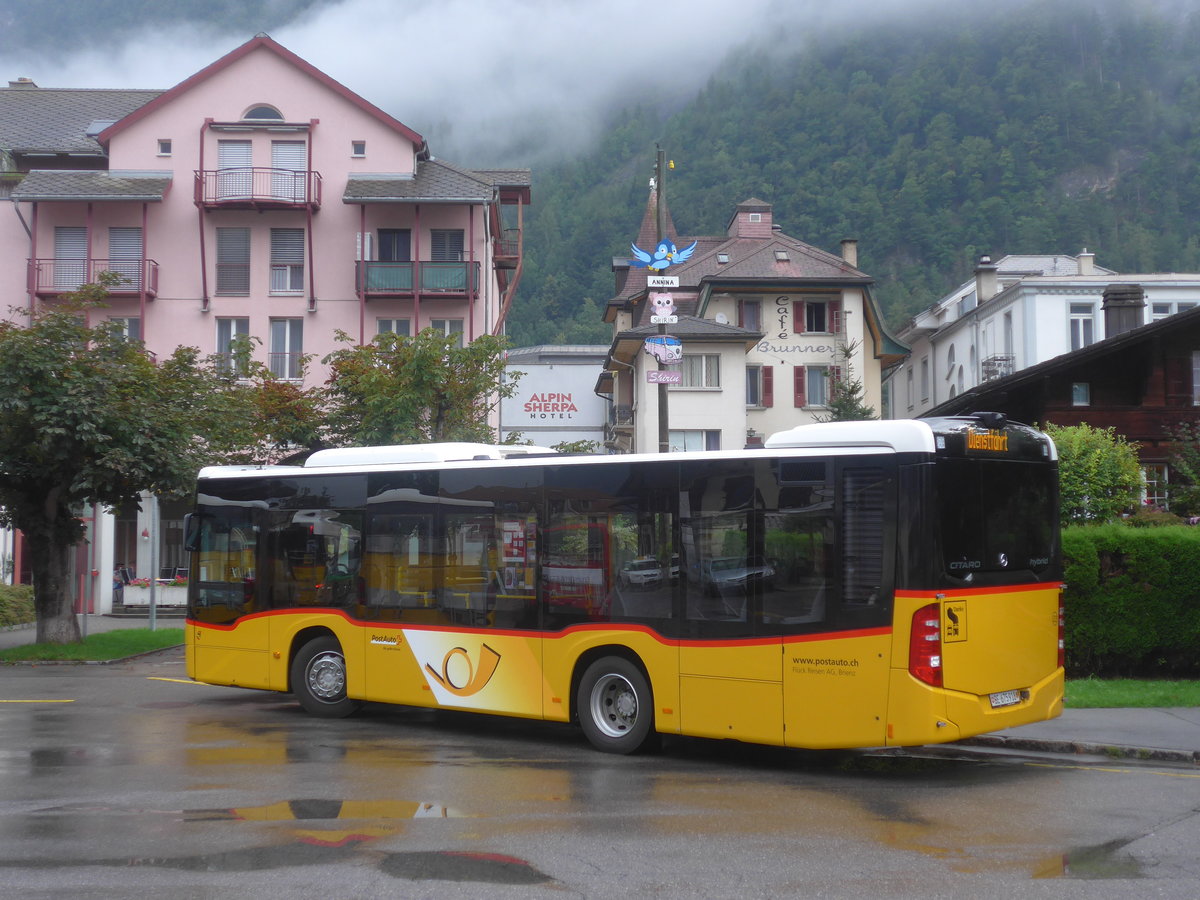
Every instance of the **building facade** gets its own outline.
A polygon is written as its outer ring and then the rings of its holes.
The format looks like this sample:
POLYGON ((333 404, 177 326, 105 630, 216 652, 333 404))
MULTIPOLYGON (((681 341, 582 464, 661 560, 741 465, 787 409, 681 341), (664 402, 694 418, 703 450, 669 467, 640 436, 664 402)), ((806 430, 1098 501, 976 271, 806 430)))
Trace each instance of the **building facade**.
POLYGON ((546 345, 511 349, 506 354, 505 380, 517 383, 514 395, 501 399, 499 435, 502 442, 510 438, 543 447, 589 442, 600 448, 604 439, 607 402, 593 391, 608 347, 600 345, 546 345))
POLYGON ((1200 305, 1200 274, 1119 274, 1095 264, 1093 255, 1085 251, 1078 255, 1006 256, 996 261, 981 257, 973 280, 964 283, 913 318, 897 335, 912 348, 909 358, 887 378, 888 416, 895 418, 919 417, 973 389, 1067 353, 1083 349, 1112 335, 1103 311, 1106 292, 1135 291, 1145 302, 1137 307, 1138 325, 1147 324, 1200 305))
MULTIPOLYGON (((0 293, 13 305, 36 309, 111 271, 119 276, 106 309, 89 311, 93 323, 111 319, 162 357, 184 344, 225 359, 238 336, 253 339, 256 357, 280 378, 310 385, 323 384, 328 373, 322 358, 348 341, 365 344, 381 331, 412 335, 428 327, 469 340, 502 331, 522 270, 522 211, 531 198, 529 170, 471 170, 434 157, 422 136, 269 38, 260 34, 168 91, 48 89, 22 78, 0 92, 0 293)), ((112 525, 98 519, 92 543, 104 545, 83 567, 97 573, 81 589, 101 612, 109 596, 109 575, 119 563, 145 578, 182 564, 176 511, 165 511, 161 527, 148 511, 131 512, 112 525)))
MULTIPOLYGON (((624 257, 613 260, 618 293, 606 306, 605 319, 614 326, 614 338, 596 389, 611 399, 605 445, 615 452, 654 452, 661 446, 660 396, 666 394, 668 444, 670 450, 731 449, 758 445, 766 435, 827 417, 835 379, 861 382, 863 403, 880 411, 882 371, 901 362, 907 348, 886 332, 871 293, 872 279, 857 268, 856 242, 844 240, 840 257, 786 235, 774 222, 772 205, 753 198, 738 204, 723 236, 680 239, 664 205, 662 236, 681 249, 695 245, 686 261, 671 265, 662 273, 678 280, 674 287, 649 287, 647 271, 624 257), (679 372, 679 381, 660 392, 659 363, 646 352, 646 341, 662 330, 651 319, 666 293, 679 319, 664 329, 681 342, 682 359, 665 367, 679 372)), ((659 198, 652 194, 635 245, 654 248, 659 242, 659 198)))

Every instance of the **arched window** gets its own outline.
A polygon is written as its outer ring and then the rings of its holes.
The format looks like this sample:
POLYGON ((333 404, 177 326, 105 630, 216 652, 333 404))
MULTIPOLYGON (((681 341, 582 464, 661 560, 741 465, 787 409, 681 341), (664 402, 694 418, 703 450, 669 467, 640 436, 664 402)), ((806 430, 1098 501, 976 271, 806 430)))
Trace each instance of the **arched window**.
POLYGON ((248 120, 269 120, 282 121, 284 116, 273 106, 263 104, 254 106, 244 114, 243 119, 248 120))
POLYGON ((955 370, 955 346, 951 344, 947 352, 947 367, 946 378, 948 379, 952 378, 955 370))

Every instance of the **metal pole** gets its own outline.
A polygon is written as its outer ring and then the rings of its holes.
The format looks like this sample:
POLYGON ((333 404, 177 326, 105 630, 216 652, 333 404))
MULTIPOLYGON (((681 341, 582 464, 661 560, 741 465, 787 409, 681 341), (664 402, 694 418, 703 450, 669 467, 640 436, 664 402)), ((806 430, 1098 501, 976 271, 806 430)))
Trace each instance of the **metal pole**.
MULTIPOLYGON (((655 183, 656 205, 656 246, 664 240, 665 224, 665 213, 663 205, 663 182, 665 175, 665 152, 656 145, 656 174, 655 183)), ((669 453, 668 385, 660 381, 658 388, 658 422, 659 440, 658 453, 669 453)), ((658 325, 658 334, 665 335, 667 330, 664 322, 658 325)), ((660 372, 665 371, 667 366, 660 360, 657 365, 660 372)))
POLYGON ((150 630, 155 632, 157 613, 156 604, 157 594, 156 590, 159 567, 159 549, 160 515, 158 496, 152 494, 150 501, 151 542, 150 553, 151 568, 149 586, 149 608, 148 613, 150 630))

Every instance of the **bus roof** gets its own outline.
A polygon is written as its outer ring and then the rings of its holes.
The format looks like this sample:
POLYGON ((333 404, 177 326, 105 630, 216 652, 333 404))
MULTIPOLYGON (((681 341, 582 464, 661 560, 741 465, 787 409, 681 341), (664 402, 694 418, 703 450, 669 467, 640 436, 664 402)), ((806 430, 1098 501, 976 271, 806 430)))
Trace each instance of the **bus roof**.
POLYGON ((763 444, 768 449, 839 447, 875 447, 886 448, 899 452, 935 453, 934 431, 925 421, 909 420, 875 420, 819 423, 802 425, 771 435, 763 444))
POLYGON ((318 468, 348 466, 374 466, 407 463, 494 460, 531 456, 556 455, 556 451, 549 448, 526 445, 495 445, 465 442, 438 443, 326 449, 312 454, 304 463, 304 468, 318 468))

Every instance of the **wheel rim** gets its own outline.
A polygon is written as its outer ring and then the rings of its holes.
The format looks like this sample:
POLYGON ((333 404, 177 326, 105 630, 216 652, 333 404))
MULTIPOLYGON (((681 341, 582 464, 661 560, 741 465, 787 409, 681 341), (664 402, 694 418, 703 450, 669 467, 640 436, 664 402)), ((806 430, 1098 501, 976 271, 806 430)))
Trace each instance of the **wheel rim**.
POLYGON ((345 697, 346 675, 346 667, 342 654, 331 651, 327 651, 317 655, 309 664, 306 671, 306 684, 311 695, 317 699, 326 702, 335 702, 345 697))
POLYGON ((635 689, 625 677, 615 674, 608 674, 600 678, 593 687, 591 694, 591 717, 598 729, 608 737, 617 738, 626 736, 636 724, 638 713, 638 698, 635 689))

